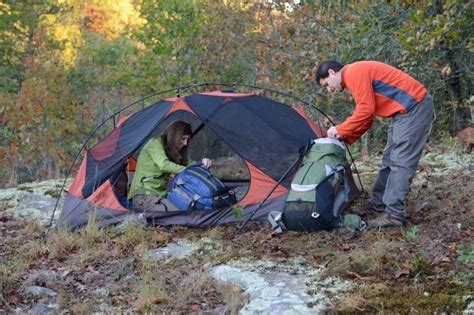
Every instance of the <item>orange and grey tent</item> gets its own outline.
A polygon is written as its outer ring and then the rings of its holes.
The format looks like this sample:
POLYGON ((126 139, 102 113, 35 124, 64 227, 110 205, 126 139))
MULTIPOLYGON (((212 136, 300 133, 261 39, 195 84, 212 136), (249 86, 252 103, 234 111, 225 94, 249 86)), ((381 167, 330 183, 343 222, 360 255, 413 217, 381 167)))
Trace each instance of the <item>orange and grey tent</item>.
MULTIPOLYGON (((242 222, 252 215, 252 220, 265 221, 269 212, 273 210, 282 210, 291 180, 291 174, 284 179, 283 176, 299 157, 298 151, 311 140, 325 136, 325 131, 305 114, 302 107, 291 107, 278 101, 254 94, 245 94, 214 91, 164 99, 122 119, 111 132, 95 145, 86 150, 82 163, 74 180, 67 192, 62 212, 57 225, 77 228, 85 225, 92 215, 101 225, 115 224, 122 221, 134 212, 133 207, 126 198, 128 178, 134 169, 133 162, 148 139, 160 135, 173 121, 180 120, 189 122, 193 128, 193 135, 189 147, 190 157, 197 159, 205 155, 215 160, 224 159, 230 156, 237 158, 246 170, 244 178, 221 178, 225 183, 239 192, 237 204, 227 208, 211 211, 180 211, 156 213, 144 213, 149 221, 158 225, 212 226, 223 223, 242 222), (251 214, 267 196, 268 197, 257 213, 251 214), (199 140, 199 134, 206 135, 199 140)), ((350 200, 356 197, 359 192, 349 171, 347 175, 351 186, 350 200)))

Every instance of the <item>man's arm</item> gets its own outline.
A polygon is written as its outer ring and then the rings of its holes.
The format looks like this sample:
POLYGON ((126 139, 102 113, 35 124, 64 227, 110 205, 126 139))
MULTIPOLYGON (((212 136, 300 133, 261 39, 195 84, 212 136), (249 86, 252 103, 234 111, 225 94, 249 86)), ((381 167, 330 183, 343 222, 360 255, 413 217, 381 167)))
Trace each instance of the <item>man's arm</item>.
POLYGON ((371 79, 366 71, 359 73, 352 71, 350 72, 346 72, 346 85, 353 97, 356 103, 356 107, 352 115, 339 125, 335 127, 340 138, 344 138, 348 144, 352 144, 370 128, 373 122, 373 116, 375 108, 375 97, 371 79))

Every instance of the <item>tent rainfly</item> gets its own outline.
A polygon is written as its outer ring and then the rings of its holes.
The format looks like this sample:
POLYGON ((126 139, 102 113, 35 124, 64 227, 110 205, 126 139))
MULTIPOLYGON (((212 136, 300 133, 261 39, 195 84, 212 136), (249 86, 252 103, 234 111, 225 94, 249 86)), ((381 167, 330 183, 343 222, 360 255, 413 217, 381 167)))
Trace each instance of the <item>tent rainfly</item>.
MULTIPOLYGON (((251 219, 257 221, 266 221, 268 213, 273 210, 281 211, 284 205, 292 177, 299 165, 278 185, 277 184, 299 155, 298 150, 311 140, 325 136, 325 130, 307 116, 301 107, 292 107, 277 101, 258 95, 214 91, 164 99, 133 114, 122 118, 114 129, 106 137, 86 151, 82 163, 74 180, 67 192, 63 208, 58 221, 58 226, 66 226, 73 229, 86 225, 92 215, 103 226, 119 223, 128 217, 133 211, 126 197, 130 178, 133 174, 136 159, 142 147, 150 137, 158 136, 173 122, 177 120, 187 121, 192 125, 193 133, 188 149, 191 158, 198 159, 203 156, 211 157, 217 166, 220 161, 234 161, 236 165, 228 166, 227 175, 217 175, 230 187, 235 189, 238 200, 232 207, 210 211, 188 211, 153 213, 143 213, 149 222, 159 225, 181 225, 197 227, 208 227, 225 223, 242 222, 246 220, 266 196, 274 189, 260 209, 251 219)), ((349 202, 359 194, 350 171, 346 173, 351 187, 349 202)))

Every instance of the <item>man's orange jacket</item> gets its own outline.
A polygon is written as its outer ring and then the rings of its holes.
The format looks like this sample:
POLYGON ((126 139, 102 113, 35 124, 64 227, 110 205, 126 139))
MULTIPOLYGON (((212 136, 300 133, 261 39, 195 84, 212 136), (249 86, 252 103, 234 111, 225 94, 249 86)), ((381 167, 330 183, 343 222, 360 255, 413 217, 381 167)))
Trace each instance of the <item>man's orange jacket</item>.
POLYGON ((348 89, 352 95, 356 103, 356 107, 352 115, 339 125, 335 126, 338 134, 345 139, 347 143, 351 144, 363 135, 372 125, 374 116, 385 117, 389 117, 399 112, 408 112, 421 101, 427 95, 427 90, 421 83, 402 71, 392 66, 380 62, 372 61, 361 61, 347 65, 342 68, 342 77, 341 86, 348 89))

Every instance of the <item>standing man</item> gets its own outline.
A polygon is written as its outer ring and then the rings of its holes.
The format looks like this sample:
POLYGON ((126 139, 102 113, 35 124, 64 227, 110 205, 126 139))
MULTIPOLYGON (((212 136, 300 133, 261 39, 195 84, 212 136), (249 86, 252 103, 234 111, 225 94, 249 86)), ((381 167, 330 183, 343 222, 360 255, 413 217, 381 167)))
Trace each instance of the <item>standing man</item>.
POLYGON ((383 154, 382 165, 373 188, 373 195, 369 202, 370 208, 378 212, 383 212, 380 216, 369 222, 369 226, 380 227, 401 226, 405 220, 405 211, 404 202, 407 195, 420 158, 431 128, 434 112, 433 101, 426 88, 420 83, 409 75, 396 68, 384 63, 373 61, 361 61, 346 65, 341 64, 335 61, 324 61, 318 66, 316 80, 320 85, 327 88, 329 92, 340 92, 346 88, 352 95, 356 103, 356 107, 352 115, 339 125, 330 127, 327 133, 329 137, 341 139, 350 145, 363 135, 372 125, 374 116, 392 118, 388 131, 388 140, 383 154))

